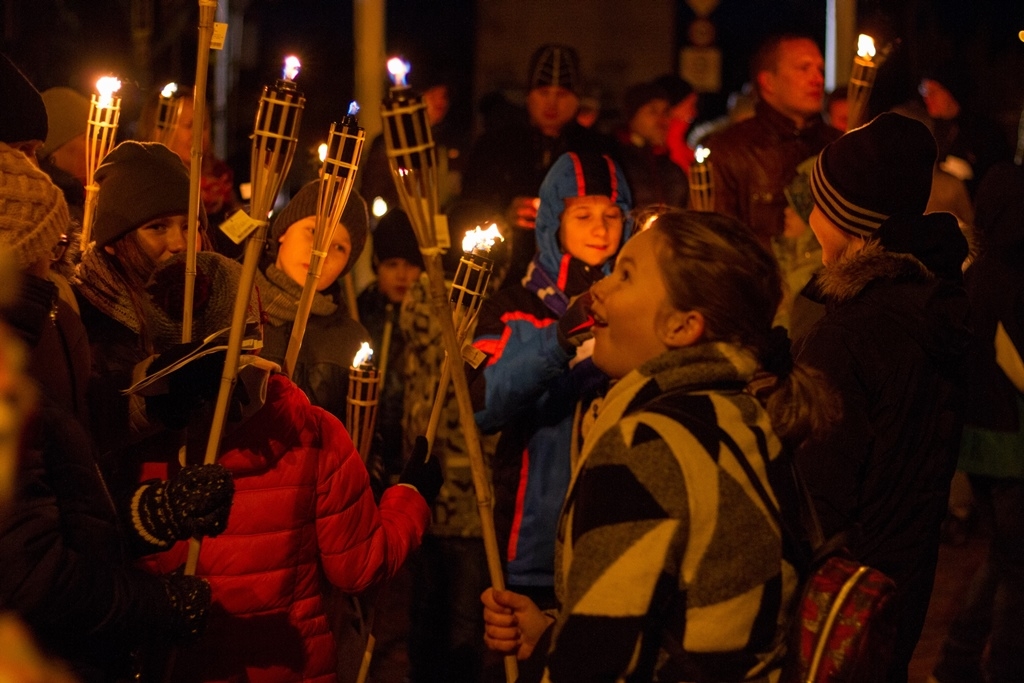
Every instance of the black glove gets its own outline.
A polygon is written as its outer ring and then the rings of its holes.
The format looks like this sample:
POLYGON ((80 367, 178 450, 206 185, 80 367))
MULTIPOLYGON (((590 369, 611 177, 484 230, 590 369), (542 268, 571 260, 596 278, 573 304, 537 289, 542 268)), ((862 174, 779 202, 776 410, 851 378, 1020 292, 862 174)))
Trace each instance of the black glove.
POLYGON ((198 640, 204 629, 207 614, 211 601, 211 589, 209 583, 203 578, 178 574, 167 574, 160 577, 166 594, 169 620, 168 627, 172 638, 181 643, 189 643, 198 640))
POLYGON ((233 478, 228 470, 219 464, 187 466, 166 482, 150 481, 137 490, 132 502, 132 523, 139 536, 150 545, 165 548, 174 541, 202 535, 215 536, 224 530, 227 524, 234 492, 233 478))
MULTIPOLYGON (((219 391, 225 360, 225 351, 218 351, 194 360, 173 372, 167 377, 168 393, 145 397, 147 415, 158 420, 170 429, 180 429, 185 427, 191 414, 205 402, 215 400, 219 391)), ((192 342, 173 346, 155 359, 146 371, 148 376, 184 357, 200 346, 202 342, 192 342)))
POLYGON ((425 437, 417 436, 413 450, 400 476, 399 483, 414 486, 429 505, 433 505, 443 483, 443 475, 438 457, 428 457, 428 446, 425 437))
POLYGON ((593 336, 592 330, 595 322, 591 313, 592 297, 589 290, 573 299, 565 312, 560 318, 557 324, 557 339, 561 347, 569 353, 575 355, 575 349, 585 341, 593 336))

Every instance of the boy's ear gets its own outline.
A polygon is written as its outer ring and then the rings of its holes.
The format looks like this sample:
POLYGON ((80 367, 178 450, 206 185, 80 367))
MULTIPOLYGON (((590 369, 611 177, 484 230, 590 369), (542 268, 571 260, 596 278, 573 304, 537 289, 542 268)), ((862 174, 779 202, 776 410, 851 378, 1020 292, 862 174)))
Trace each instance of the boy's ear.
POLYGON ((698 310, 684 311, 673 309, 662 321, 658 331, 662 341, 667 348, 680 348, 692 345, 704 337, 705 321, 702 314, 698 310))

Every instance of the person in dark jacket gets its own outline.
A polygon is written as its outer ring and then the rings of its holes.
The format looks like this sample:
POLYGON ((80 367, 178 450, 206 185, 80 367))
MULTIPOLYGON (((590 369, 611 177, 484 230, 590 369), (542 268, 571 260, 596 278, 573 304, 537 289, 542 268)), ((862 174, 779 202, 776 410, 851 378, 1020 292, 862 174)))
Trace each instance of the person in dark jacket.
POLYGON ((981 244, 981 254, 965 273, 973 333, 968 359, 968 399, 958 468, 969 475, 974 496, 991 521, 991 541, 985 562, 975 573, 943 645, 942 655, 932 674, 938 683, 963 683, 980 680, 1002 683, 1024 680, 1024 650, 1019 645, 1024 626, 1024 362, 1020 361, 1024 348, 1024 168, 1007 162, 993 166, 977 191, 977 226, 981 244), (983 668, 986 645, 989 653, 983 668))
POLYGON ((670 122, 669 115, 669 95, 660 85, 653 83, 640 83, 629 88, 623 98, 623 116, 625 127, 618 131, 619 158, 637 207, 654 206, 684 208, 688 205, 688 180, 684 171, 671 160, 666 145, 670 122))
POLYGON ((537 219, 538 250, 522 286, 504 288, 482 304, 473 345, 487 355, 472 382, 476 422, 484 433, 502 432, 493 460, 496 531, 506 565, 508 585, 544 604, 552 603, 556 523, 569 482, 573 423, 578 404, 602 390, 607 377, 590 360, 591 342, 577 348, 571 341, 572 321, 585 321, 577 306, 569 306, 609 270, 616 254, 632 231, 630 192, 620 168, 606 155, 568 153, 557 159, 541 186, 541 206, 537 219), (567 322, 561 335, 558 330, 563 319, 567 322))
POLYGON ((582 83, 577 52, 570 45, 548 44, 538 48, 531 58, 526 102, 527 122, 503 126, 484 133, 470 148, 463 176, 461 199, 481 202, 490 208, 493 217, 500 218, 512 229, 502 231, 511 242, 511 262, 501 286, 518 286, 537 250, 537 245, 533 230, 538 213, 538 189, 555 160, 565 152, 614 153, 614 141, 575 123, 582 83))
POLYGON ((66 661, 82 681, 109 681, 133 674, 132 653, 148 639, 177 640, 198 635, 209 600, 209 588, 201 578, 177 576, 152 577, 133 568, 134 555, 160 549, 179 539, 222 529, 231 505, 231 479, 221 467, 191 468, 170 482, 148 482, 122 498, 113 493, 100 473, 91 439, 76 415, 67 410, 75 404, 69 384, 52 380, 62 374, 77 376, 76 357, 59 353, 42 361, 43 341, 58 334, 59 319, 52 316, 57 298, 50 281, 43 279, 68 214, 63 194, 24 154, 0 143, 0 245, 18 261, 26 285, 17 289, 16 300, 3 308, 3 316, 30 349, 32 379, 37 383, 38 404, 27 425, 17 471, 15 502, 0 524, 0 605, 21 617, 50 654, 66 661))
MULTIPOLYGON (((298 357, 290 378, 307 394, 313 404, 327 410, 344 423, 349 369, 361 344, 370 340, 369 333, 352 318, 345 305, 341 290, 342 277, 351 270, 364 248, 368 232, 368 216, 365 202, 357 192, 352 191, 327 251, 298 357)), ((257 275, 256 284, 270 323, 264 329, 263 357, 280 364, 284 360, 297 312, 299 298, 306 280, 313 243, 320 180, 305 185, 274 219, 271 226, 265 265, 257 275)))
POLYGON ((401 473, 403 450, 402 423, 405 385, 407 380, 404 364, 406 340, 398 323, 402 303, 425 268, 412 225, 402 209, 393 209, 382 217, 373 233, 373 268, 377 278, 361 292, 357 300, 360 320, 370 334, 378 368, 383 374, 379 399, 375 443, 372 455, 383 459, 385 482, 401 473))
MULTIPOLYGON (((97 168, 95 178, 99 185, 93 229, 94 245, 85 250, 73 281, 90 343, 92 363, 88 392, 91 415, 90 431, 98 447, 106 474, 113 474, 117 461, 112 452, 138 441, 143 435, 133 432, 128 418, 132 409, 128 397, 120 393, 131 385, 133 367, 151 354, 146 338, 141 293, 157 264, 186 249, 189 202, 189 172, 179 158, 163 144, 126 141, 114 148, 97 168)), ((206 229, 205 212, 200 209, 201 233, 206 229)))
POLYGON ((934 578, 940 536, 962 427, 964 383, 963 362, 969 335, 966 323, 968 306, 960 269, 968 248, 952 214, 925 214, 936 151, 934 140, 923 123, 888 112, 825 147, 814 165, 810 185, 815 205, 809 221, 822 247, 824 267, 819 283, 827 311, 797 345, 796 359, 822 372, 843 399, 843 418, 828 438, 797 453, 797 461, 812 496, 826 537, 845 531, 860 530, 847 541, 855 558, 889 575, 897 584, 898 623, 894 654, 886 679, 896 682, 907 680, 907 667, 923 626, 934 578))
POLYGON ((754 117, 737 123, 710 137, 705 144, 711 151, 716 211, 737 218, 752 229, 768 249, 773 239, 783 234, 785 225, 784 210, 787 205, 784 189, 796 175, 797 165, 820 152, 825 145, 839 137, 840 132, 824 123, 821 112, 824 91, 823 60, 818 46, 811 38, 793 34, 784 34, 769 38, 760 46, 751 61, 751 77, 759 97, 754 117))

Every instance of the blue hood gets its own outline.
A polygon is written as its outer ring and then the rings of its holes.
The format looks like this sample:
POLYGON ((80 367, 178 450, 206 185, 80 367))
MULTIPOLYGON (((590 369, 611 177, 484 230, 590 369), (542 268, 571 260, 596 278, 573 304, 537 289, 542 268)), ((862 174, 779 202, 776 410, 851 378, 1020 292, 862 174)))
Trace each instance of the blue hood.
MULTIPOLYGON (((535 228, 538 253, 535 260, 552 280, 557 282, 564 254, 559 241, 560 217, 564 209, 564 198, 594 195, 608 196, 620 206, 624 217, 623 233, 620 248, 631 234, 634 225, 631 217, 632 201, 631 194, 622 170, 609 156, 593 153, 570 153, 562 154, 554 163, 539 188, 540 205, 535 228)), ((602 267, 606 274, 611 270, 613 258, 602 267)))

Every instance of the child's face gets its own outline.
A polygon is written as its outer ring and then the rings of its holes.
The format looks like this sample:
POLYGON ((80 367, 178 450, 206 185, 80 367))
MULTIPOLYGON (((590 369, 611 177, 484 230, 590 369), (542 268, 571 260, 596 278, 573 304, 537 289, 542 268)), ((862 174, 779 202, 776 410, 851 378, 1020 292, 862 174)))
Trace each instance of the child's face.
POLYGON ((377 268, 377 279, 379 291, 386 296, 389 301, 396 304, 402 302, 412 285, 420 275, 423 269, 402 257, 392 257, 380 262, 377 268))
MULTIPOLYGON (((159 218, 149 221, 138 228, 136 232, 139 244, 146 255, 156 264, 186 250, 188 221, 185 215, 176 215, 159 218)), ((197 236, 197 250, 199 245, 199 240, 197 236)))
POLYGON ((571 197, 564 200, 565 208, 561 216, 559 235, 563 251, 591 266, 601 266, 617 252, 622 238, 624 219, 621 208, 607 196, 592 195, 581 197, 571 197))
POLYGON ((617 258, 613 273, 592 285, 595 347, 592 355, 595 365, 614 379, 621 378, 647 361, 661 354, 668 348, 660 333, 669 315, 673 310, 659 264, 655 256, 658 236, 651 231, 646 231, 630 239, 617 258))
MULTIPOLYGON (((299 285, 304 285, 309 270, 316 220, 316 216, 308 216, 292 224, 278 240, 280 245, 275 265, 299 285)), ((327 249, 327 256, 323 259, 321 273, 316 286, 316 291, 322 291, 335 282, 347 265, 351 249, 351 239, 348 231, 344 226, 339 224, 336 229, 331 243, 327 249)))

